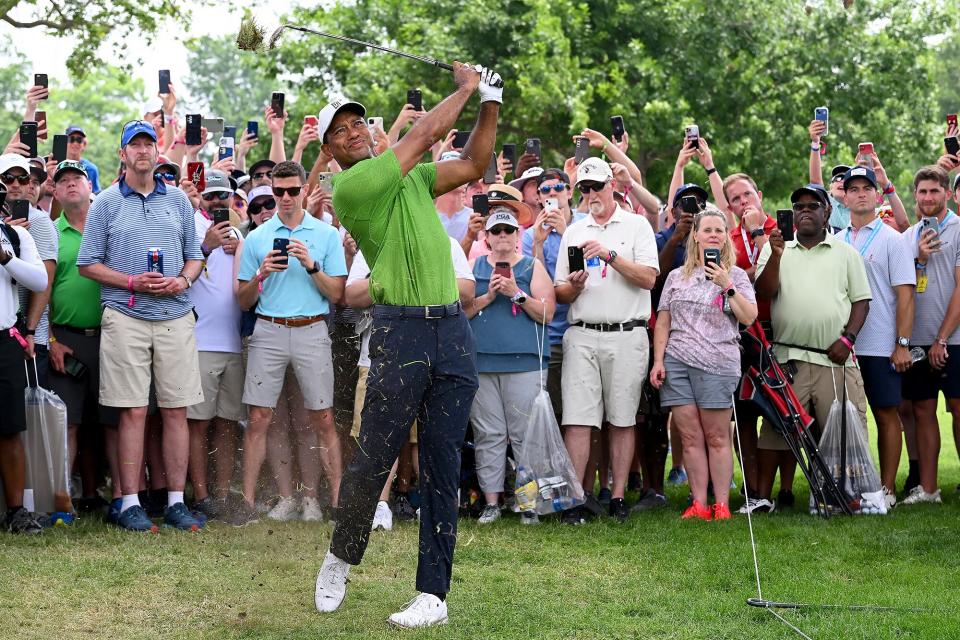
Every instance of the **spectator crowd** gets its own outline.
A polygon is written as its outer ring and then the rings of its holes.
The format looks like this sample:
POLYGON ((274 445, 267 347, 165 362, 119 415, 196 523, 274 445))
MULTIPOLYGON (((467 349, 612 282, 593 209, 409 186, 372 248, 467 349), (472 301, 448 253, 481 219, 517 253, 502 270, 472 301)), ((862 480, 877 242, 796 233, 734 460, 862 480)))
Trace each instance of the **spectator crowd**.
MULTIPOLYGON (((515 462, 523 456, 530 408, 544 383, 572 466, 587 493, 587 501, 558 515, 571 526, 607 516, 620 522, 669 505, 664 484, 689 484, 690 501, 675 508, 684 519, 725 520, 734 512, 769 513, 793 507, 796 458, 754 404, 738 396, 742 373, 740 330, 759 322, 802 403, 821 426, 840 395, 854 404, 866 429, 868 406, 876 421, 879 467, 887 506, 940 502, 938 400, 944 395, 960 452, 960 240, 958 146, 913 174, 914 215, 909 215, 872 144, 863 143, 856 157, 825 170, 820 149, 828 129, 823 117, 810 122, 809 175, 798 177, 789 210, 769 211, 761 178, 717 167, 711 145, 694 126, 678 134, 679 152, 670 185, 649 185, 630 155, 630 137, 616 117, 611 136, 591 128, 551 146, 568 146, 572 155, 559 167, 544 166, 539 140, 500 144, 485 176, 440 195, 432 204, 449 238, 450 261, 417 270, 418 281, 397 283, 394 298, 436 285, 430 281, 451 269, 472 336, 444 348, 472 350, 479 378, 463 452, 459 507, 486 525, 513 509, 515 462), (683 172, 692 162, 702 165, 710 184, 689 183, 683 172), (895 486, 905 443, 910 474, 895 486), (742 487, 732 483, 735 457, 744 470, 742 487)), ((23 122, 0 156, 3 205, 0 239, 0 389, 8 402, 0 417, 0 471, 8 532, 28 534, 96 512, 126 531, 157 531, 158 524, 195 532, 214 519, 239 527, 262 520, 336 520, 340 484, 355 449, 379 446, 361 424, 373 355, 404 339, 371 329, 383 292, 356 240, 341 223, 332 195, 341 169, 330 150, 333 137, 354 136, 380 156, 428 113, 422 105, 406 104, 390 126, 349 101, 327 113, 292 117, 275 95, 259 122, 236 123, 179 112, 173 84, 141 116, 113 132, 83 122, 49 133, 38 109, 50 94, 45 86, 30 87, 23 122), (24 390, 29 383, 53 390, 66 405, 72 496, 42 515, 25 506, 24 390), (117 139, 119 167, 98 167, 83 156, 89 137, 117 139), (295 123, 301 128, 291 155, 284 149, 284 131, 295 123), (355 113, 358 126, 340 132, 335 114, 355 113), (263 134, 271 139, 268 157, 251 157, 263 134), (301 164, 310 146, 318 152, 312 167, 301 164)), ((414 420, 388 477, 370 478, 380 492, 371 529, 418 518, 422 462, 414 420)), ((430 163, 454 162, 464 155, 470 133, 452 131, 432 147, 430 163)), ((521 511, 519 523, 538 524, 536 512, 521 511)), ((406 226, 402 218, 354 223, 406 226)), ((959 134, 955 117, 948 119, 947 140, 959 134)))

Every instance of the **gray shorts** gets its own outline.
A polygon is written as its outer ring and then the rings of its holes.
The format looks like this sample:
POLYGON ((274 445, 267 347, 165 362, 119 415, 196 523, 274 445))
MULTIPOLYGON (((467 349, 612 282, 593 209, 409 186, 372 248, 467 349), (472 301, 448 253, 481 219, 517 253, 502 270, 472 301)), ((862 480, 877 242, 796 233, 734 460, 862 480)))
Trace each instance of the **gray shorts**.
POLYGON ((323 410, 333 406, 333 371, 331 345, 326 322, 322 321, 303 327, 286 327, 259 318, 249 342, 248 358, 242 403, 252 406, 275 408, 283 385, 285 372, 288 365, 292 365, 304 399, 304 407, 309 410, 323 410))
POLYGON ((734 393, 740 380, 740 376, 736 376, 716 374, 692 367, 666 354, 664 361, 666 379, 660 390, 660 406, 672 406, 693 405, 705 409, 723 409, 732 407, 734 393))
POLYGON ((203 402, 187 407, 187 418, 193 420, 210 420, 217 417, 230 421, 238 421, 244 418, 241 399, 244 385, 244 372, 241 354, 237 353, 200 351, 198 355, 202 388, 204 397, 203 402))

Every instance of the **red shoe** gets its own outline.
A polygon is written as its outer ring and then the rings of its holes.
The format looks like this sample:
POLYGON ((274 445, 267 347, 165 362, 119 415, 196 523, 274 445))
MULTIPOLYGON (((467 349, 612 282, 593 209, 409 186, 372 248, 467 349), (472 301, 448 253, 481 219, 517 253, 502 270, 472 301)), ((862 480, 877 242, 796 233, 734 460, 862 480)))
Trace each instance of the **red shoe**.
POLYGON ((687 508, 683 513, 681 517, 683 519, 690 519, 695 518, 707 521, 712 519, 711 509, 694 500, 690 507, 687 508))
POLYGON ((726 520, 731 518, 731 513, 729 508, 727 504, 723 503, 717 503, 712 506, 713 512, 713 520, 726 520))

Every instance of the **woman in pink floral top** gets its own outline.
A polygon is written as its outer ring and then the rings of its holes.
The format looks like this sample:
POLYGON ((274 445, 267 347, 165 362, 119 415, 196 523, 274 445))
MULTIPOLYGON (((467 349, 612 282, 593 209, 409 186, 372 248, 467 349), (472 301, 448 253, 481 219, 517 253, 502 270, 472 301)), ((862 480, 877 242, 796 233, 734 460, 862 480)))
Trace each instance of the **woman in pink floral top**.
POLYGON ((730 424, 733 395, 741 376, 738 323, 750 325, 757 316, 755 293, 746 272, 735 265, 735 254, 723 214, 716 208, 708 207, 696 216, 693 229, 688 238, 685 264, 668 275, 660 300, 654 336, 654 360, 650 373, 651 384, 660 389, 662 406, 672 406, 673 420, 681 436, 684 460, 694 501, 682 518, 730 519, 728 501, 732 470, 730 424), (704 249, 720 250, 720 265, 704 263, 704 249), (712 510, 706 506, 708 480, 713 480, 716 501, 712 510))

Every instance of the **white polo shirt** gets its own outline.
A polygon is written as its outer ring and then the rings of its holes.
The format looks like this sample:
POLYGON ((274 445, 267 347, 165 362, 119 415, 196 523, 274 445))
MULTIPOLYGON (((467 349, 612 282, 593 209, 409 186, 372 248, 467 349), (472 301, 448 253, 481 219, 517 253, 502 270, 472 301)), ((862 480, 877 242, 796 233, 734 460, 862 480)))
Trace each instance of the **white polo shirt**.
MULTIPOLYGON (((591 214, 571 224, 563 235, 558 254, 555 275, 555 285, 565 284, 569 273, 568 246, 577 246, 589 240, 596 240, 609 250, 615 251, 618 255, 617 260, 628 260, 644 266, 653 267, 659 274, 659 263, 655 236, 651 226, 644 216, 627 212, 619 206, 605 225, 598 225, 591 214)), ((587 286, 570 306, 567 319, 571 324, 581 322, 594 324, 605 323, 620 323, 635 320, 648 320, 651 313, 651 302, 650 291, 630 283, 611 265, 601 264, 602 275, 594 286, 587 286)))
POLYGON ((20 247, 20 258, 15 257, 14 250, 5 233, 0 230, 0 247, 12 256, 5 266, 0 266, 0 329, 7 329, 15 325, 19 308, 18 287, 23 287, 31 291, 43 291, 47 284, 47 273, 39 256, 35 242, 32 236, 20 227, 8 226, 8 230, 18 234, 20 247))

